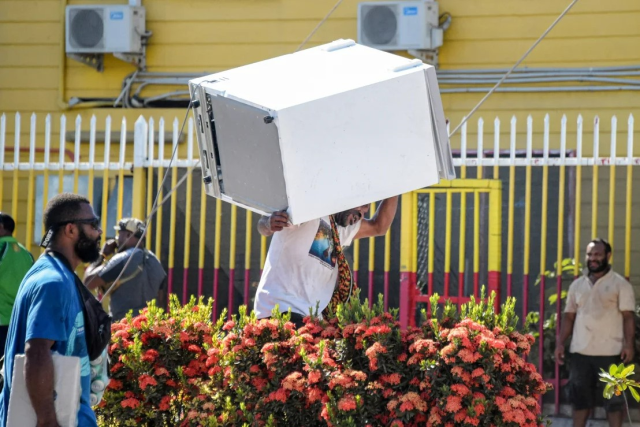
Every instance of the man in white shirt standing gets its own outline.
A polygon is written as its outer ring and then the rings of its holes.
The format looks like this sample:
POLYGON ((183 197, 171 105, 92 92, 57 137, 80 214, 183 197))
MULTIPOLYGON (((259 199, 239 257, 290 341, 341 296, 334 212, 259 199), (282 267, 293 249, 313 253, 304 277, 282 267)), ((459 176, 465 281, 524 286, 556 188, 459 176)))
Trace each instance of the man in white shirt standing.
POLYGON ((303 325, 302 319, 309 314, 309 309, 315 310, 317 306, 320 312, 351 294, 354 285, 349 285, 351 277, 342 249, 352 243, 355 239, 379 236, 386 234, 395 216, 399 198, 396 196, 382 201, 373 217, 369 219, 362 218, 368 211, 368 205, 362 206, 297 225, 291 225, 286 211, 276 212, 269 216, 261 218, 258 224, 258 231, 265 236, 273 236, 267 256, 262 276, 255 297, 254 311, 259 319, 271 316, 273 308, 278 305, 281 313, 291 309, 292 315, 291 320, 298 327, 303 325))
MULTIPOLYGON (((610 364, 631 363, 634 357, 635 299, 633 288, 625 278, 614 272, 609 264, 612 253, 611 245, 603 239, 595 239, 588 244, 586 258, 587 268, 584 275, 573 282, 569 289, 561 331, 555 351, 555 357, 559 364, 564 364, 564 343, 568 337, 572 336, 570 349, 571 361, 569 386, 573 407, 573 427, 585 427, 591 409, 595 406, 596 398, 602 396, 604 385, 599 379, 600 368, 608 371, 610 364)), ((622 426, 624 400, 621 396, 615 396, 609 400, 605 400, 604 404, 610 427, 618 427, 622 426)))

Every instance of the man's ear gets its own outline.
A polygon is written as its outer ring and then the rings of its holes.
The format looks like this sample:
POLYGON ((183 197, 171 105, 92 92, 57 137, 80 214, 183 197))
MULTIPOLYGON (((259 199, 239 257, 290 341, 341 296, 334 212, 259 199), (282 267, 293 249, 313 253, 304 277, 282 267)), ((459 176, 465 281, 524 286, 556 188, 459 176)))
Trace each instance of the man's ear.
POLYGON ((77 227, 74 223, 69 223, 63 226, 62 232, 66 237, 73 238, 78 232, 77 227))

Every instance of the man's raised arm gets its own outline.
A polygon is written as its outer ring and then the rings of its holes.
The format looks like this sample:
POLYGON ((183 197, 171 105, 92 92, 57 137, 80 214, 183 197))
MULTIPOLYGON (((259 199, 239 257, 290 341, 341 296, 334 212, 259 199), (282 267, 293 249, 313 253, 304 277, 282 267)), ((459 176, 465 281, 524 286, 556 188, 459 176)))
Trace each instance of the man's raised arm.
POLYGON ((385 235, 391 226, 397 210, 399 196, 395 196, 382 201, 376 211, 373 217, 369 219, 363 219, 359 230, 355 237, 355 239, 380 236, 385 235))
POLYGON ((289 219, 288 215, 285 210, 281 211, 275 212, 269 216, 265 216, 261 217, 258 223, 257 227, 260 234, 264 236, 268 237, 274 234, 275 232, 280 231, 289 226, 289 219))

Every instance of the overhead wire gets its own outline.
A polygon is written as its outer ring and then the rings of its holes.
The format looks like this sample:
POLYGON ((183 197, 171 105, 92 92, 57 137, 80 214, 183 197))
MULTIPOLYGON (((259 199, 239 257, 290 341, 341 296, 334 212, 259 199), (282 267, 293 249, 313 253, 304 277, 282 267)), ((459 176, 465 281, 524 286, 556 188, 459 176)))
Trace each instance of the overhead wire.
MULTIPOLYGON (((163 187, 169 175, 172 163, 177 153, 178 147, 177 141, 179 141, 181 137, 188 119, 192 102, 190 101, 189 105, 175 144, 173 150, 172 155, 170 159, 169 164, 161 182, 158 184, 158 188, 151 211, 144 220, 145 226, 143 232, 135 246, 129 255, 125 264, 117 277, 112 284, 99 300, 102 301, 112 292, 126 270, 132 259, 133 252, 140 247, 146 236, 147 231, 152 218, 161 204, 164 204, 175 190, 184 182, 184 178, 176 184, 162 201, 160 205, 158 204, 158 200, 163 187)), ((129 241, 134 236, 130 236, 125 243, 129 241)), ((188 173, 190 174, 193 171, 194 165, 188 173)))
POLYGON ((298 47, 295 51, 296 52, 297 52, 305 46, 306 44, 326 21, 340 5, 344 0, 338 0, 334 6, 333 7, 311 32, 303 41, 298 47))
POLYGON ((453 136, 468 120, 480 107, 496 90, 507 78, 526 58, 535 48, 572 8, 579 0, 573 0, 569 5, 556 19, 524 54, 496 84, 481 100, 463 119, 454 129, 449 135, 449 137, 453 136))

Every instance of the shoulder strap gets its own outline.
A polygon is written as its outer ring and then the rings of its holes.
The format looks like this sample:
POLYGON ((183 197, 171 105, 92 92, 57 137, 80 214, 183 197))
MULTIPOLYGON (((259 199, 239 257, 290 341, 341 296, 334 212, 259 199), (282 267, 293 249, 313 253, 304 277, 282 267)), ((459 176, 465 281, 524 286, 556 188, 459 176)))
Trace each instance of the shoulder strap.
POLYGON ((331 299, 328 305, 323 311, 323 317, 329 317, 330 311, 335 310, 339 303, 344 303, 348 301, 353 293, 357 289, 357 285, 353 281, 352 274, 341 245, 337 225, 332 214, 330 218, 335 255, 336 255, 338 267, 338 280, 331 299))
POLYGON ((87 297, 85 293, 90 293, 88 289, 84 285, 80 279, 72 268, 71 265, 64 255, 46 248, 44 255, 48 256, 58 261, 64 265, 69 271, 73 277, 80 300, 80 304, 83 312, 83 316, 86 318, 87 314, 85 305, 85 301, 87 297))

